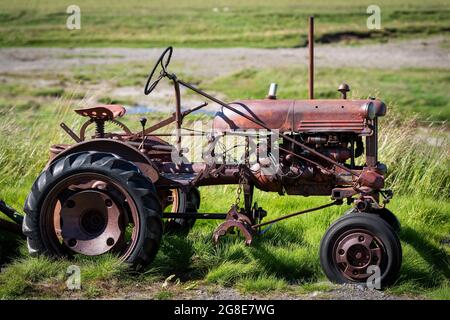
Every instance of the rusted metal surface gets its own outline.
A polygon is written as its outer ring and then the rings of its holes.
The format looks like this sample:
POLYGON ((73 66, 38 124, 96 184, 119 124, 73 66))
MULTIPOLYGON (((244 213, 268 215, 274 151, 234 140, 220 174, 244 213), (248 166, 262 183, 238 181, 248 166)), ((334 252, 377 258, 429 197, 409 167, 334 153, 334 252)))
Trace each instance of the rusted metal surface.
MULTIPOLYGON (((293 131, 298 132, 353 132, 359 134, 370 134, 372 131, 367 122, 368 115, 367 104, 371 103, 378 116, 384 116, 386 107, 383 102, 379 100, 343 100, 339 99, 317 100, 281 100, 262 99, 258 100, 243 100, 229 104, 235 109, 262 122, 268 127, 285 133, 293 131)), ((213 127, 218 130, 233 130, 238 129, 245 130, 253 129, 255 130, 264 128, 226 108, 222 108, 216 115, 213 123, 213 127)))
POLYGON ((347 99, 347 94, 350 90, 350 88, 348 84, 344 83, 343 83, 339 85, 338 90, 342 95, 342 99, 347 99))
POLYGON ((253 237, 255 233, 254 229, 251 226, 252 224, 250 219, 246 216, 238 212, 236 206, 232 206, 228 213, 224 222, 217 227, 213 234, 213 239, 214 243, 218 244, 220 237, 225 235, 229 232, 234 231, 234 229, 238 229, 242 234, 245 238, 245 245, 251 245, 253 241, 253 237))
MULTIPOLYGON (((177 121, 177 119, 176 112, 169 117, 144 130, 144 135, 149 135, 153 132, 170 124, 177 121)), ((182 121, 184 117, 195 111, 197 111, 203 108, 209 104, 205 102, 195 107, 181 112, 181 121, 182 121)), ((138 137, 142 137, 142 133, 139 133, 135 135, 138 137)), ((171 134, 167 134, 165 135, 172 136, 172 134, 171 134)), ((161 135, 159 136, 163 136, 165 134, 161 135)))
POLYGON ((384 176, 381 174, 372 169, 364 169, 358 179, 358 182, 361 186, 366 187, 377 190, 384 188, 384 176))
POLYGON ((308 83, 308 87, 309 99, 314 99, 314 17, 310 16, 309 19, 308 45, 309 56, 308 83))
POLYGON ((108 252, 119 253, 123 259, 127 258, 128 254, 136 244, 137 235, 139 228, 138 212, 133 200, 122 185, 106 176, 94 173, 80 173, 68 177, 59 182, 51 191, 42 206, 42 218, 45 222, 43 231, 48 239, 52 239, 57 243, 63 242, 71 252, 92 256, 98 255, 108 252), (130 235, 125 234, 126 228, 131 224, 130 235), (129 211, 125 209, 124 203, 128 205, 129 211))
POLYGON ((95 107, 79 109, 73 110, 77 113, 82 116, 88 117, 92 119, 102 120, 106 121, 108 120, 112 120, 116 118, 121 117, 126 113, 126 109, 122 106, 118 105, 99 105, 95 107))
POLYGON ((97 255, 102 254, 110 250, 114 244, 118 242, 122 234, 121 229, 119 225, 120 211, 113 199, 103 192, 95 190, 86 190, 75 194, 67 199, 63 205, 59 216, 62 222, 61 227, 61 235, 65 243, 72 251, 88 255, 97 255))
POLYGON ((83 140, 73 132, 65 123, 61 123, 60 126, 76 143, 79 143, 83 140))
POLYGON ((372 273, 367 270, 369 266, 380 266, 383 262, 382 260, 384 249, 381 241, 366 230, 365 229, 361 230, 355 229, 357 230, 351 230, 340 236, 333 254, 334 259, 339 268, 339 270, 347 279, 354 281, 361 279, 367 279, 372 273))

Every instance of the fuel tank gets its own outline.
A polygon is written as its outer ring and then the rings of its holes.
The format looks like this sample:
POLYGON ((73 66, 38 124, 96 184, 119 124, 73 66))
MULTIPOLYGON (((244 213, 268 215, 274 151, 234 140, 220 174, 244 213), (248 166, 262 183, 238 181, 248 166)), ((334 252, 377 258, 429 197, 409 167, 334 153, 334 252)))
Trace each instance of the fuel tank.
MULTIPOLYGON (((384 116, 386 112, 386 106, 381 100, 345 100, 347 99, 325 100, 288 100, 261 99, 257 100, 241 100, 228 104, 232 107, 262 122, 272 129, 277 129, 281 132, 352 132, 360 134, 368 133, 371 131, 367 124, 367 119, 374 119, 375 117, 384 116)), ((222 107, 220 111, 216 113, 213 124, 213 128, 218 131, 237 130, 261 129, 261 127, 228 109, 222 107)))

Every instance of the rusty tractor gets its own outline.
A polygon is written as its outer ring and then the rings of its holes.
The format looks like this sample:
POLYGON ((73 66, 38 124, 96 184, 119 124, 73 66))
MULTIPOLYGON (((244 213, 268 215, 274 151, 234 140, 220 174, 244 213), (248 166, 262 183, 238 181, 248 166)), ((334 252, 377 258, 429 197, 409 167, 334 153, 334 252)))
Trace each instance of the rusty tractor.
POLYGON ((62 122, 61 126, 75 143, 52 145, 50 161, 33 185, 24 205, 25 214, 22 231, 26 237, 30 254, 42 254, 50 256, 99 255, 112 252, 135 268, 140 269, 150 264, 158 251, 163 232, 189 232, 197 219, 224 219, 211 236, 215 242, 232 230, 239 231, 249 246, 263 228, 285 219, 347 202, 352 207, 325 232, 320 245, 320 259, 324 272, 331 281, 342 283, 365 283, 377 269, 383 286, 391 285, 398 276, 402 258, 402 249, 397 235, 400 225, 394 214, 385 207, 393 193, 384 187, 387 168, 377 158, 378 119, 386 114, 386 105, 378 99, 347 100, 348 84, 339 85, 340 99, 313 99, 313 19, 310 19, 310 37, 309 100, 285 100, 276 98, 276 84, 271 84, 268 97, 262 99, 225 102, 182 80, 168 70, 173 50, 170 46, 160 56, 149 75, 144 92, 148 96, 164 78, 173 84, 176 104, 174 113, 166 119, 148 126, 145 117, 140 120, 142 130, 133 132, 119 120, 127 110, 120 105, 100 105, 75 111, 87 120, 77 133, 62 122), (181 131, 186 116, 205 107, 207 103, 185 110, 181 108, 181 87, 196 93, 219 106, 210 131, 206 133, 207 147, 202 156, 203 161, 194 162, 184 161, 186 150, 182 145, 183 139, 193 134, 181 131), (331 197, 331 201, 321 206, 281 216, 264 222, 267 212, 253 201, 254 188, 269 192, 292 195, 331 197), (234 184, 238 187, 238 199, 224 212, 200 212, 200 186, 234 184), (244 151, 240 161, 229 163, 226 150, 218 148, 222 138, 234 135, 240 137, 244 151), (112 123, 120 127, 120 132, 106 132, 105 123, 112 123), (177 128, 173 133, 159 132, 170 124, 177 128), (95 134, 88 135, 88 127, 95 127, 95 134), (168 137, 174 138, 174 143, 167 142, 168 137))

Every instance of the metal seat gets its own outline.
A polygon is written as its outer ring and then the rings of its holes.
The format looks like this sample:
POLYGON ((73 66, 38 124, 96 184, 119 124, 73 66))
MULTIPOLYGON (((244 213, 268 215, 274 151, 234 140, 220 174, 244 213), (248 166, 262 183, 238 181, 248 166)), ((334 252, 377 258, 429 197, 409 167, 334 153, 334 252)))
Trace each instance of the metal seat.
POLYGON ((126 109, 120 105, 98 105, 92 108, 78 109, 74 111, 82 116, 88 117, 94 120, 104 120, 102 121, 112 120, 116 118, 121 117, 126 113, 126 109))

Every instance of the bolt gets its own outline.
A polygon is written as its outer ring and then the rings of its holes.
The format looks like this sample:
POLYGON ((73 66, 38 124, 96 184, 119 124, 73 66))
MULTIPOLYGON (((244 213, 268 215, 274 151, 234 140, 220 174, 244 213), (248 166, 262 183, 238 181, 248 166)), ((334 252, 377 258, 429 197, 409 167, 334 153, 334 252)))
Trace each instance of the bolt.
POLYGON ((345 251, 342 249, 341 249, 338 251, 339 255, 344 255, 345 251))
POLYGON ((365 241, 364 240, 364 237, 362 236, 361 236, 357 239, 361 242, 365 241))
POLYGON ((115 242, 113 238, 108 238, 106 242, 108 246, 110 246, 114 245, 115 242))
POLYGON ((75 247, 77 244, 77 240, 73 238, 72 238, 68 240, 68 243, 69 247, 75 247))
POLYGON ((105 200, 105 204, 108 208, 113 206, 111 205, 113 204, 111 199, 107 199, 105 200))

